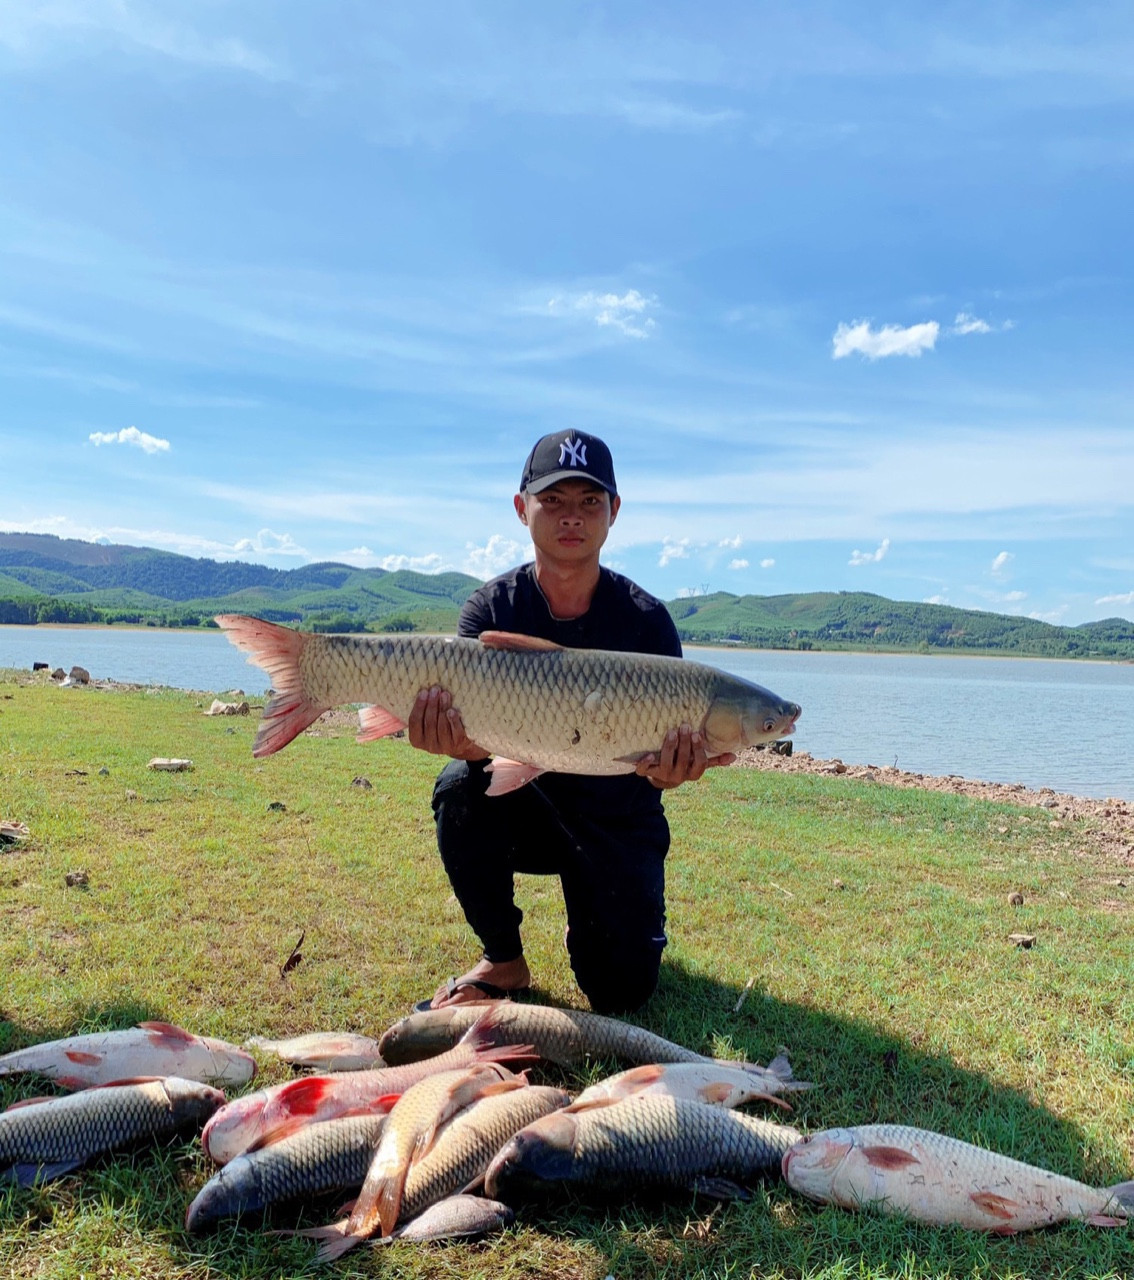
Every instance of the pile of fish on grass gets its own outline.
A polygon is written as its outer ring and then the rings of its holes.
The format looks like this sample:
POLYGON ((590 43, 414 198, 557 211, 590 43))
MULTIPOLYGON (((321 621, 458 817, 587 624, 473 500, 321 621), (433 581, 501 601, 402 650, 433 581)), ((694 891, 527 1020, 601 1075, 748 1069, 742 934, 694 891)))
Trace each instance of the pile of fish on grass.
POLYGON ((334 1259, 362 1241, 426 1240, 483 1234, 512 1222, 515 1207, 570 1189, 607 1197, 631 1190, 696 1190, 721 1198, 739 1197, 761 1178, 781 1173, 790 1188, 814 1200, 854 1209, 870 1206, 917 1220, 1008 1234, 1073 1219, 1120 1227, 1134 1215, 1134 1181, 1100 1190, 943 1135, 901 1126, 867 1125, 812 1134, 732 1109, 758 1100, 789 1110, 783 1095, 811 1086, 795 1080, 783 1055, 766 1066, 708 1058, 628 1023, 588 1013, 508 1001, 413 1014, 390 1028, 378 1043, 364 1037, 313 1035, 286 1042, 251 1041, 247 1044, 321 1071, 226 1101, 217 1084, 239 1087, 252 1080, 256 1062, 245 1050, 162 1023, 57 1041, 0 1057, 0 1074, 34 1071, 80 1093, 17 1104, 0 1115, 0 1174, 24 1183, 56 1177, 105 1152, 200 1126, 204 1152, 219 1168, 187 1207, 186 1227, 194 1232, 231 1217, 334 1192, 358 1194, 339 1220, 297 1233, 319 1239, 318 1259, 334 1259), (539 1060, 575 1068, 590 1057, 638 1064, 571 1097, 560 1088, 533 1085, 514 1069, 539 1060))

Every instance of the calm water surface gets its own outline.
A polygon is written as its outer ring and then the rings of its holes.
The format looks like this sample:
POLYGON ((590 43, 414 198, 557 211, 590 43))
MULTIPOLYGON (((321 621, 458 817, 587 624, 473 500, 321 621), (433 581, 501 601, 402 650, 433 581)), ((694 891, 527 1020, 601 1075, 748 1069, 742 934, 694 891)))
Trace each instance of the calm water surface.
MULTIPOLYGON (((1085 796, 1134 798, 1134 665, 1022 659, 703 649, 689 647, 687 656, 725 669, 766 686, 803 706, 795 747, 821 758, 837 757, 851 764, 893 765, 911 771, 1026 784, 1085 796)), ((30 668, 35 660, 68 670, 73 663, 86 667, 94 677, 219 692, 240 688, 251 695, 265 692, 268 678, 217 632, 0 626, 0 667, 30 668)))

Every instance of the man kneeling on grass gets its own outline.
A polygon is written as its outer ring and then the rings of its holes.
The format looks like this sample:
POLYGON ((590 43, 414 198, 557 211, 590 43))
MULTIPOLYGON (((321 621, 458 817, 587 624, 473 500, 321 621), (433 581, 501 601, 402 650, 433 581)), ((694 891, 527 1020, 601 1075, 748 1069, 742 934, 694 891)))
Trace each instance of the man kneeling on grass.
MULTIPOLYGON (((635 773, 606 777, 551 773, 509 794, 487 798, 489 753, 468 738, 448 692, 435 686, 418 695, 407 729, 413 746, 453 758, 436 780, 433 801, 439 850, 455 894, 483 947, 483 958, 417 1007, 434 1008, 526 992, 532 980, 519 934, 522 915, 513 898, 514 872, 559 875, 569 922, 565 942, 577 982, 595 1010, 605 1013, 627 1012, 644 1004, 656 988, 665 936, 664 863, 671 839, 659 792, 701 777, 708 766, 732 763, 732 754, 708 759, 702 735, 686 725, 668 734, 656 753, 640 762, 635 773)), ((563 431, 539 439, 526 461, 514 507, 534 543, 534 560, 491 581, 471 595, 461 611, 457 634, 475 638, 487 629, 527 634, 570 647, 681 656, 680 640, 666 606, 623 576, 600 566, 599 555, 620 507, 610 450, 599 438, 580 432, 563 431)))

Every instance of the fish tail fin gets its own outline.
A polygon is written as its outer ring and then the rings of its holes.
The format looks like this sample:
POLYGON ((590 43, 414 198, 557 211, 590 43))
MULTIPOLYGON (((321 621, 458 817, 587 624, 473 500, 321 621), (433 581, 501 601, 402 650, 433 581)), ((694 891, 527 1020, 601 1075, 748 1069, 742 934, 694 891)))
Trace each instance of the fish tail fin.
POLYGON ((390 1235, 396 1225, 400 1212, 405 1182, 409 1166, 408 1162, 386 1179, 378 1190, 376 1200, 377 1218, 381 1237, 390 1235))
POLYGON ((217 615, 215 620, 236 647, 250 654, 250 660, 271 676, 274 694, 266 706, 253 746, 253 757, 260 758, 279 751, 316 720, 328 708, 313 701, 305 690, 299 659, 310 638, 295 630, 258 619, 236 614, 217 615))

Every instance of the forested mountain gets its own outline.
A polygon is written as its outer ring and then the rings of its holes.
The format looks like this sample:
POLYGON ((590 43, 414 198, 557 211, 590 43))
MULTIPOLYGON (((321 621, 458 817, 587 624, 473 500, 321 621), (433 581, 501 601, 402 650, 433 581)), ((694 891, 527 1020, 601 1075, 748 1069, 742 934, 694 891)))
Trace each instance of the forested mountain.
MULTIPOLYGON (((0 623, 73 622, 128 622, 167 626, 211 625, 216 612, 241 612, 317 630, 454 630, 460 605, 480 581, 460 572, 427 575, 404 570, 360 569, 337 563, 319 563, 285 571, 242 562, 219 562, 129 546, 96 544, 41 535, 0 533, 0 623)), ((1134 623, 1120 617, 1074 627, 1061 627, 1016 616, 919 603, 897 602, 869 593, 821 592, 772 596, 704 595, 667 603, 684 642, 778 648, 940 652, 1002 652, 1018 656, 1134 658, 1134 623)))

